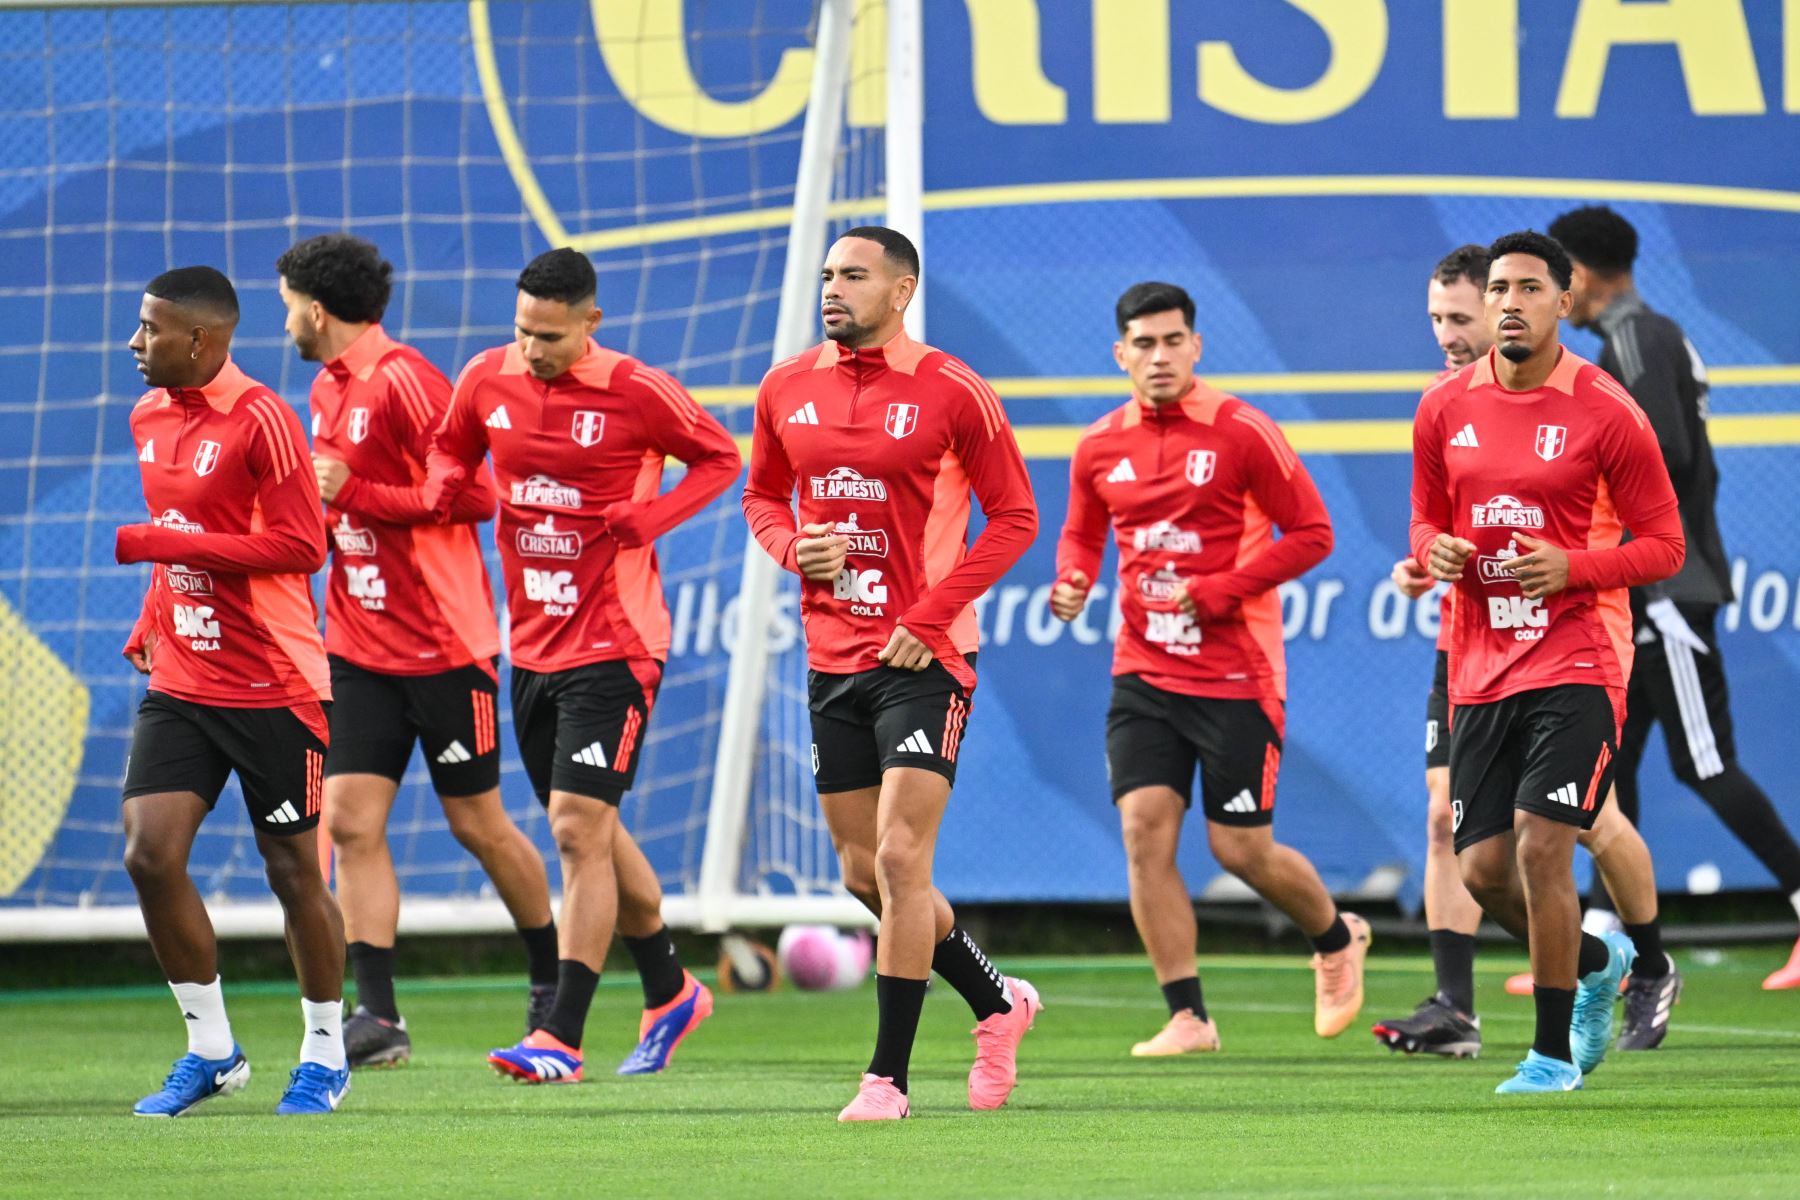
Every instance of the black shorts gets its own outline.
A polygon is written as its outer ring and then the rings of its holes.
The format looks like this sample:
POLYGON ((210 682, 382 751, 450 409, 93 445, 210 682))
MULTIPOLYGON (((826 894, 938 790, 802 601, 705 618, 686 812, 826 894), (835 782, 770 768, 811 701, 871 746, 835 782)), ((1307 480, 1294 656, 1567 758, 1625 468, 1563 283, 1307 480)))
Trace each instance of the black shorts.
POLYGON ((1449 715, 1447 651, 1436 651, 1433 684, 1428 697, 1425 736, 1426 769, 1440 768, 1449 766, 1449 715))
MULTIPOLYGON (((921 672, 882 666, 851 674, 808 673, 809 706, 813 738, 812 753, 816 789, 821 795, 879 787, 884 771, 894 767, 914 767, 934 771, 954 784, 958 754, 972 704, 972 694, 936 659, 921 672)), ((965 656, 973 669, 975 655, 965 656)))
POLYGON ((651 712, 660 684, 662 666, 657 662, 613 660, 544 673, 513 667, 511 697, 515 732, 525 769, 540 803, 547 806, 552 789, 594 798, 616 806, 633 784, 651 712))
POLYGON ((1205 818, 1223 825, 1251 827, 1272 823, 1283 736, 1262 701, 1185 696, 1154 687, 1133 674, 1116 676, 1107 718, 1107 763, 1113 801, 1143 787, 1162 786, 1175 790, 1191 808, 1194 774, 1199 767, 1205 818))
POLYGON ((472 664, 446 672, 415 676, 375 672, 333 655, 330 662, 334 700, 326 775, 373 774, 399 782, 409 762, 416 741, 421 743, 435 791, 442 796, 474 796, 498 786, 500 774, 497 707, 497 678, 481 666, 472 664))
POLYGON ((1491 703, 1456 706, 1449 756, 1455 850, 1513 830, 1515 810, 1523 810, 1583 829, 1591 829, 1610 787, 1617 751, 1617 720, 1611 697, 1603 686, 1570 684, 1522 692, 1491 703))
POLYGON ((302 833, 316 828, 323 806, 323 775, 328 739, 328 705, 314 701, 292 707, 240 708, 200 704, 151 690, 140 703, 125 771, 123 798, 169 792, 195 792, 212 809, 229 775, 236 770, 248 812, 258 832, 280 835, 302 833))
POLYGON ((1690 786, 1722 774, 1736 763, 1735 740, 1723 661, 1714 626, 1718 606, 1682 603, 1677 606, 1689 626, 1707 646, 1707 653, 1666 642, 1641 613, 1637 613, 1637 647, 1628 691, 1627 712, 1620 748, 1621 770, 1634 776, 1652 726, 1660 722, 1673 774, 1690 786))

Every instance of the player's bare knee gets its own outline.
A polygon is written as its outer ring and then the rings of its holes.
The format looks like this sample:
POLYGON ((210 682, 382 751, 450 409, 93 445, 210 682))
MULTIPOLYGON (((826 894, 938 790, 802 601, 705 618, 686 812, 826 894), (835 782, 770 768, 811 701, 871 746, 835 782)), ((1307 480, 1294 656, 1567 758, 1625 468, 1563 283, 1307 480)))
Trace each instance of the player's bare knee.
POLYGON ((1214 827, 1209 834, 1209 846, 1215 859, 1223 870, 1247 882, 1254 880, 1261 875, 1274 848, 1273 840, 1265 828, 1243 829, 1214 827))
POLYGON ((550 814, 550 828, 553 841, 560 855, 566 859, 577 859, 611 854, 612 836, 617 824, 616 810, 598 807, 598 801, 582 801, 565 805, 553 804, 550 814))
POLYGON ((323 891, 323 881, 315 861, 297 851, 297 847, 282 845, 279 849, 264 847, 265 874, 272 891, 284 906, 309 898, 315 893, 323 891))
POLYGON ((342 805, 334 807, 327 803, 325 817, 328 834, 334 846, 343 854, 354 855, 369 849, 385 836, 385 829, 370 822, 365 814, 355 811, 354 806, 342 805))
POLYGON ((1132 866, 1148 866, 1167 865, 1175 860, 1179 839, 1180 823, 1157 814, 1148 814, 1136 809, 1123 809, 1121 813, 1121 831, 1128 860, 1132 866))
POLYGON ((866 847, 856 846, 840 847, 838 854, 843 885, 848 892, 874 911, 879 911, 879 891, 874 856, 866 847))
POLYGON ((1466 852, 1458 856, 1458 868, 1464 887, 1485 907, 1490 907, 1488 902, 1508 892, 1512 884, 1510 869, 1502 862, 1493 860, 1491 856, 1466 852))
POLYGON ((930 892, 931 849, 909 832, 894 831, 882 837, 874 853, 875 872, 880 895, 886 899, 903 898, 918 892, 930 892))
POLYGON ((176 853, 173 847, 159 843, 155 838, 133 835, 128 837, 123 858, 125 870, 137 886, 164 884, 180 877, 186 870, 186 864, 182 856, 176 853))
POLYGON ((507 841, 511 827, 502 814, 490 811, 481 805, 478 798, 445 798, 444 805, 447 824, 452 835, 463 848, 480 857, 486 853, 497 850, 507 841))

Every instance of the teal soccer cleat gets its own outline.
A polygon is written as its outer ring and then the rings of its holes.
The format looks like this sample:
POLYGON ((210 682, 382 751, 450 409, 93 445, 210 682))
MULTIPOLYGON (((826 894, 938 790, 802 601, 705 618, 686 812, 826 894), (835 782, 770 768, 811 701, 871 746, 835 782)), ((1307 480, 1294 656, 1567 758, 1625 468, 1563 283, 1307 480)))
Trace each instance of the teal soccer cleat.
POLYGON ((1618 1000, 1621 986, 1636 959, 1636 950, 1626 934, 1610 931, 1600 936, 1608 950, 1607 966, 1590 973, 1579 980, 1570 1033, 1570 1042, 1573 1060, 1584 1076, 1590 1073, 1603 1061, 1614 1031, 1614 1007, 1618 1000))
POLYGON ((1582 1089, 1583 1077, 1574 1064, 1546 1057, 1532 1049, 1518 1066, 1516 1075, 1496 1087, 1496 1094, 1517 1094, 1567 1092, 1582 1089))

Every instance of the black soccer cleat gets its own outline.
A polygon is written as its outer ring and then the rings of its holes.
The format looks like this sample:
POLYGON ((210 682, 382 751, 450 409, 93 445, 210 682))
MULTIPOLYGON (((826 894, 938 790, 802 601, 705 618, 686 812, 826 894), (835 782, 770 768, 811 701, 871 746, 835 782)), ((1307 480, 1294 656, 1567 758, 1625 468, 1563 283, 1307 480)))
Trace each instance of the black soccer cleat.
POLYGON ((557 988, 555 984, 534 984, 529 987, 525 1031, 527 1036, 534 1031, 542 1028, 549 1017, 554 1006, 557 988))
POLYGON ((403 1017, 397 1022, 387 1021, 359 1005, 344 1022, 342 1031, 347 1063, 350 1068, 393 1066, 403 1065, 410 1060, 411 1045, 403 1017))
POLYGON ((1672 1007, 1679 1002, 1682 986, 1682 979, 1672 960, 1665 954, 1669 964, 1668 974, 1656 979, 1642 978, 1636 974, 1630 975, 1624 995, 1624 1020, 1617 1044, 1619 1051, 1651 1050, 1659 1046, 1666 1036, 1672 1007))
POLYGON ((1428 1053, 1455 1058, 1477 1058, 1481 1049, 1480 1018, 1461 1013, 1440 993, 1421 1001, 1414 1013, 1407 1018, 1378 1022, 1371 1029, 1378 1041, 1392 1051, 1399 1051, 1407 1054, 1428 1053))

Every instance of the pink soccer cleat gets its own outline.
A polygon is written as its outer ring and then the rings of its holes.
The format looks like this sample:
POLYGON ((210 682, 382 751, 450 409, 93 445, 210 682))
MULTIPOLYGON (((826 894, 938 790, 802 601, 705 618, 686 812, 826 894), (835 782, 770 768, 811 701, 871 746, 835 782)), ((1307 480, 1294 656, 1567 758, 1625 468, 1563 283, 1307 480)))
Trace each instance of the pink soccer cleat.
POLYGON ((1534 995, 1534 975, 1528 971, 1509 976, 1504 985, 1504 991, 1509 995, 1529 997, 1534 995))
POLYGON ((1363 919, 1353 913, 1341 913, 1351 935, 1349 943, 1341 950, 1328 954, 1315 954, 1311 961, 1316 974, 1315 1030, 1319 1037, 1330 1038, 1338 1036, 1359 1014, 1364 998, 1364 962, 1371 939, 1370 928, 1363 919))
POLYGON ((977 1054, 968 1079, 969 1106, 976 1111, 997 1109, 1005 1104, 1017 1082, 1016 1051, 1025 1034, 1032 1026, 1042 1007, 1037 991, 1030 983, 1021 979, 1008 978, 1007 983, 1012 993, 1012 1007, 1009 1012, 993 1014, 981 1021, 972 1032, 976 1040, 977 1054))
POLYGON ((1766 977, 1762 984, 1763 990, 1782 990, 1800 988, 1800 942, 1797 943, 1787 963, 1766 977))
POLYGON ((839 1122, 898 1120, 910 1116, 907 1095, 896 1088, 891 1078, 864 1073, 857 1095, 842 1111, 837 1118, 839 1122))
POLYGON ((1183 1009, 1172 1016, 1163 1029, 1149 1040, 1137 1043, 1130 1049, 1133 1057, 1175 1056, 1194 1053, 1219 1051, 1221 1043, 1215 1023, 1210 1019, 1200 1020, 1191 1009, 1183 1009))

